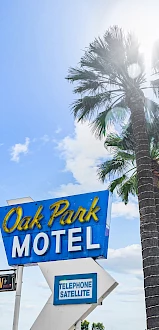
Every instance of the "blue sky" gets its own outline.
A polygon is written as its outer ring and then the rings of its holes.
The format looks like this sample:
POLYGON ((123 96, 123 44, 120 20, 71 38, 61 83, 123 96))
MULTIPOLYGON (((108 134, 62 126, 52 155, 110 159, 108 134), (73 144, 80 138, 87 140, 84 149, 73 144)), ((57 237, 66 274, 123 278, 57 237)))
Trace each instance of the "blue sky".
MULTIPOLYGON (((159 7, 157 0, 147 1, 134 1, 130 4, 127 0, 61 0, 55 1, 49 0, 17 1, 6 0, 0 2, 0 40, 1 44, 0 61, 0 100, 1 118, 0 141, 1 166, 0 177, 0 204, 5 205, 7 199, 30 196, 35 200, 45 199, 57 196, 99 190, 105 188, 97 181, 96 170, 97 164, 108 155, 103 146, 103 142, 98 141, 92 136, 87 123, 82 126, 74 122, 73 117, 70 112, 70 105, 74 99, 71 85, 65 79, 69 67, 77 65, 84 50, 95 37, 103 34, 110 25, 118 24, 126 29, 135 29, 142 41, 143 49, 145 50, 147 63, 149 59, 150 45, 156 35, 158 18, 157 14, 159 7)), ((145 326, 144 303, 142 281, 138 214, 136 200, 132 198, 127 207, 115 195, 112 210, 109 259, 104 262, 104 266, 115 278, 121 285, 106 299, 104 305, 91 314, 89 320, 103 322, 107 330, 142 330, 145 326)), ((24 276, 20 329, 28 330, 43 306, 49 295, 49 290, 37 266, 25 269, 24 276)), ((1 323, 3 330, 10 330, 12 322, 14 293, 1 293, 0 300, 1 323)), ((0 263, 0 269, 7 267, 3 245, 0 241, 1 258, 0 263)))

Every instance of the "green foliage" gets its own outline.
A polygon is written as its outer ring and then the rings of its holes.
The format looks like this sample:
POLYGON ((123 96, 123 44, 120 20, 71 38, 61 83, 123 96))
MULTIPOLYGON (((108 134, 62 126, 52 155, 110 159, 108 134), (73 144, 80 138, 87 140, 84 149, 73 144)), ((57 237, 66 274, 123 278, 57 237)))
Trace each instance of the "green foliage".
POLYGON ((119 184, 118 191, 117 189, 119 195, 122 199, 123 203, 124 201, 126 205, 128 202, 129 195, 132 194, 134 197, 137 193, 137 176, 136 171, 131 177, 126 179, 120 186, 119 184))
MULTIPOLYGON (((104 323, 93 323, 91 327, 92 330, 104 330, 105 328, 103 324, 104 323)), ((84 320, 81 324, 81 330, 89 330, 89 325, 91 323, 86 320, 84 320)))
POLYGON ((105 328, 103 324, 104 323, 93 323, 92 326, 92 330, 104 330, 105 328))
MULTIPOLYGON (((109 186, 110 191, 112 192, 116 189, 118 194, 127 205, 129 198, 130 193, 134 196, 137 194, 137 179, 135 158, 134 147, 134 143, 131 124, 127 128, 123 129, 121 135, 115 134, 111 134, 107 136, 105 143, 105 148, 111 148, 112 155, 112 159, 110 159, 101 164, 98 169, 98 176, 101 181, 104 182, 107 176, 111 179, 115 176, 118 177, 113 179, 109 186)), ((159 119, 156 117, 151 123, 147 123, 148 136, 149 138, 150 153, 153 164, 153 169, 159 172, 159 150, 158 135, 159 119)))
MULTIPOLYGON (((135 87, 136 91, 138 92, 145 88, 145 72, 143 56, 139 50, 139 44, 133 33, 125 35, 122 30, 116 26, 114 26, 107 30, 103 37, 104 38, 97 38, 91 43, 84 53, 77 68, 70 68, 69 73, 67 77, 68 81, 75 83, 74 93, 80 97, 72 103, 72 110, 75 117, 78 121, 83 121, 88 120, 91 122, 93 131, 98 137, 102 137, 111 123, 117 121, 123 122, 123 121, 127 115, 129 107, 128 98, 131 94, 131 90, 135 87), (131 78, 129 73, 130 65, 136 63, 140 69, 139 76, 131 78)), ((148 117, 159 110, 159 106, 154 102, 145 98, 145 110, 148 117)), ((159 84, 159 80, 155 79, 152 83, 155 92, 158 93, 159 84)), ((155 69, 157 66, 159 54, 155 55, 155 69)))
MULTIPOLYGON (((108 29, 102 38, 97 38, 89 45, 79 63, 78 67, 74 68, 70 68, 67 78, 70 82, 74 83, 74 92, 78 98, 72 103, 72 110, 75 118, 79 121, 89 120, 92 126, 92 131, 100 138, 106 135, 107 129, 112 123, 123 122, 130 112, 128 99, 130 99, 132 87, 136 89, 136 93, 143 95, 140 90, 145 89, 145 71, 143 55, 141 54, 138 40, 132 33, 124 34, 123 30, 116 26, 114 26, 108 29), (130 66, 135 63, 139 68, 139 73, 137 77, 131 77, 129 73, 130 66)), ((157 42, 154 49, 152 65, 153 64, 154 79, 151 83, 153 87, 156 96, 159 96, 159 79, 156 78, 156 75, 159 71, 159 42, 157 42)), ((150 100, 145 97, 145 113, 148 121, 152 118, 158 117, 159 113, 159 107, 154 101, 150 100)))
POLYGON ((125 119, 127 111, 124 107, 124 104, 122 109, 122 105, 121 107, 122 102, 118 102, 120 103, 116 103, 116 104, 112 109, 112 103, 110 106, 110 103, 106 105, 105 110, 99 113, 96 117, 92 122, 92 130, 98 138, 102 138, 105 133, 105 132, 110 125, 111 124, 117 122, 121 122, 125 119))
POLYGON ((86 320, 84 320, 81 324, 81 330, 89 330, 89 322, 86 320))
POLYGON ((110 98, 110 93, 101 93, 96 95, 90 96, 84 96, 84 97, 79 99, 74 103, 72 108, 75 118, 77 118, 79 122, 80 121, 88 119, 92 119, 91 118, 95 110, 97 110, 99 106, 105 105, 108 101, 109 104, 110 98))

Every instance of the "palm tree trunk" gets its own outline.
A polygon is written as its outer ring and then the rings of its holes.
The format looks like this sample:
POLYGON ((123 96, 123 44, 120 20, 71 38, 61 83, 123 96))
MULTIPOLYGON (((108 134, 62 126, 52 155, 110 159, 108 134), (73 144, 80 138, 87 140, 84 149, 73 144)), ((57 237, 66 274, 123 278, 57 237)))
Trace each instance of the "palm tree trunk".
POLYGON ((154 192, 155 200, 156 216, 156 220, 158 235, 158 244, 159 242, 159 165, 157 160, 153 159, 152 161, 151 159, 151 164, 153 176, 153 180, 154 192))
POLYGON ((156 216, 155 201, 153 183, 153 177, 151 167, 151 162, 149 152, 149 146, 146 128, 144 109, 144 99, 142 95, 140 95, 133 91, 129 100, 129 106, 131 110, 132 125, 135 142, 135 148, 138 182, 138 195, 140 218, 140 230, 142 251, 144 282, 145 298, 147 322, 147 329, 159 329, 159 258, 158 235, 156 220, 156 216))
POLYGON ((159 188, 155 186, 154 187, 155 202, 156 212, 156 220, 158 235, 158 246, 159 244, 159 188))

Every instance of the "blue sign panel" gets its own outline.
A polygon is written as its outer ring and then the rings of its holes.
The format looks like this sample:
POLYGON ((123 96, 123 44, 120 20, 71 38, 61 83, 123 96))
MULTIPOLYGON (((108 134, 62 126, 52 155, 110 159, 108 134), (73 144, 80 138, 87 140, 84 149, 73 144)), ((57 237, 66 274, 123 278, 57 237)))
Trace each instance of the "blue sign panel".
POLYGON ((98 258, 99 257, 107 257, 109 231, 110 203, 110 191, 95 192, 72 196, 41 201, 26 203, 12 206, 0 207, 0 213, 1 229, 4 244, 9 265, 23 265, 41 262, 60 260, 65 260, 77 258, 90 257, 98 258))
POLYGON ((66 275, 60 276, 55 276, 54 287, 54 300, 53 304, 56 305, 76 304, 97 303, 97 273, 89 273, 87 274, 66 275))

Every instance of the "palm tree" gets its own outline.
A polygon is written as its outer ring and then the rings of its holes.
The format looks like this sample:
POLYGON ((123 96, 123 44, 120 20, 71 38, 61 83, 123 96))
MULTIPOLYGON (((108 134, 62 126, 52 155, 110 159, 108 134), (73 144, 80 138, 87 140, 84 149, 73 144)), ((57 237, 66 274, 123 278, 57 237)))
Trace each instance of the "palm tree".
MULTIPOLYGON (((135 149, 135 142, 133 138, 132 127, 131 123, 128 127, 124 127, 121 134, 112 133, 108 135, 105 141, 104 145, 106 149, 111 151, 112 158, 104 162, 98 166, 98 175, 100 180, 104 183, 107 176, 111 179, 113 179, 109 186, 109 189, 112 193, 116 188, 118 194, 126 205, 128 203, 128 199, 130 194, 137 195, 137 174, 136 170, 135 149)), ((147 123, 147 127, 151 160, 151 165, 153 177, 153 187, 159 190, 159 133, 158 128, 156 129, 156 120, 159 128, 159 120, 156 118, 155 122, 151 123, 147 123)))
MULTIPOLYGON (((135 156, 134 145, 135 145, 132 132, 132 127, 130 124, 128 127, 124 128, 120 135, 118 134, 112 134, 108 135, 105 141, 105 145, 106 149, 111 148, 111 152, 113 156, 111 160, 107 160, 98 167, 98 175, 100 180, 104 182, 107 176, 113 179, 109 186, 110 191, 112 192, 116 189, 118 194, 122 199, 125 204, 128 204, 129 194, 137 195, 137 177, 135 156), (113 177, 118 176, 115 178, 113 177)), ((159 141, 159 133, 158 129, 159 125, 159 121, 157 117, 152 123, 147 123, 147 128, 149 140, 149 144, 151 160, 151 165, 153 177, 153 182, 155 199, 156 215, 156 219, 158 234, 158 240, 159 238, 159 141)))
POLYGON ((108 125, 111 121, 122 119, 115 110, 117 107, 121 109, 122 118, 126 113, 130 113, 132 127, 133 137, 135 141, 135 154, 137 173, 138 196, 140 217, 140 230, 142 250, 144 281, 147 322, 147 329, 159 329, 159 258, 158 237, 156 221, 155 202, 153 183, 153 177, 151 169, 151 162, 145 116, 145 110, 148 101, 144 95, 144 91, 146 79, 143 58, 139 50, 139 44, 134 35, 132 34, 125 35, 122 30, 115 26, 109 29, 105 34, 103 38, 97 38, 91 43, 81 59, 79 67, 70 69, 67 79, 71 82, 77 83, 73 91, 80 97, 73 103, 72 108, 75 118, 79 121, 83 121, 88 120, 92 123, 94 132, 100 137, 107 129, 108 125))

